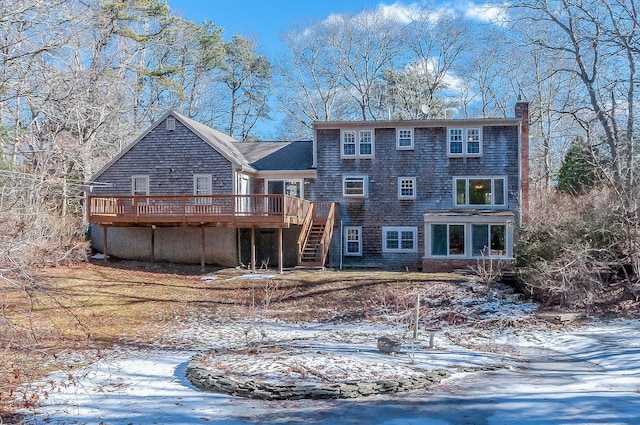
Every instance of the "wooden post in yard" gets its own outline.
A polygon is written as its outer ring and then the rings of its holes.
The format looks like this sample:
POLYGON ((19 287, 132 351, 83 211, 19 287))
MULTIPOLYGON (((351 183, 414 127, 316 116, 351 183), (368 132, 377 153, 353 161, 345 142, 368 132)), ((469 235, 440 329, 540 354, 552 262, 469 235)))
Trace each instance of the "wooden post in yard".
POLYGON ((156 225, 152 225, 151 228, 152 233, 151 234, 151 262, 154 263, 155 263, 155 235, 156 225))
POLYGON ((104 257, 103 259, 106 263, 107 259, 108 245, 107 239, 108 241, 108 230, 107 232, 108 226, 103 226, 103 255, 104 257))
POLYGON ((420 300, 420 294, 417 294, 416 301, 415 312, 415 316, 413 334, 413 339, 415 340, 417 339, 417 335, 419 324, 419 320, 420 300))
POLYGON ((201 228, 201 271, 204 272, 205 270, 205 228, 203 225, 201 228))
POLYGON ((278 265, 279 273, 282 274, 283 272, 283 231, 282 227, 278 227, 278 265))
POLYGON ((252 273, 256 273, 256 267, 255 269, 256 263, 256 256, 255 235, 255 228, 251 226, 251 269, 252 273))

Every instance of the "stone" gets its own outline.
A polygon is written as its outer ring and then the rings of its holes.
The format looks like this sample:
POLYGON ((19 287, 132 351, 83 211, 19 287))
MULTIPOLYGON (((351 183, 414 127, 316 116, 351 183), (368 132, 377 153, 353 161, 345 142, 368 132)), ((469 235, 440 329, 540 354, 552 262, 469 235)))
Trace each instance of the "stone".
POLYGON ((390 336, 380 336, 377 341, 377 347, 379 351, 387 354, 400 353, 401 349, 401 342, 397 339, 390 336))

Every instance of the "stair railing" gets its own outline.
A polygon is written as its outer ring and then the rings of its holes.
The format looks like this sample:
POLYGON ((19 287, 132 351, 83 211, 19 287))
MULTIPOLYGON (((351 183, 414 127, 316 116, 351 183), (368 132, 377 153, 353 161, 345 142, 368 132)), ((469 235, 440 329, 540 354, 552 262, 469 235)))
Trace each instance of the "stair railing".
POLYGON ((327 257, 334 228, 335 219, 336 215, 336 203, 331 203, 324 228, 323 234, 319 246, 319 250, 318 250, 321 254, 320 263, 324 266, 327 257))
POLYGON ((307 211, 301 227, 301 231, 299 235, 297 243, 298 251, 298 264, 301 264, 303 252, 308 240, 312 226, 313 222, 314 212, 314 204, 311 204, 307 211))

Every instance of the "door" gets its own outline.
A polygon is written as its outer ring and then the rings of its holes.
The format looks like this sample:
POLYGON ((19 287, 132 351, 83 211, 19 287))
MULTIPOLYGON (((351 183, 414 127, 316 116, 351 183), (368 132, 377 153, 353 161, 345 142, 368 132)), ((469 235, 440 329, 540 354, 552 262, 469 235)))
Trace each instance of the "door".
POLYGON ((250 181, 249 176, 240 173, 236 173, 236 194, 241 196, 236 197, 236 211, 241 214, 247 214, 251 212, 250 185, 250 181))

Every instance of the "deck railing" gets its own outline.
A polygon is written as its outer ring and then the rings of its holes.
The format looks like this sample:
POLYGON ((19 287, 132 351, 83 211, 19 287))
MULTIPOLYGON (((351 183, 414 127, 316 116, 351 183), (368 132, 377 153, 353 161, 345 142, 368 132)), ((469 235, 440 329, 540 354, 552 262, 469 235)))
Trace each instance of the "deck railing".
POLYGON ((231 222, 244 223, 261 222, 289 224, 301 224, 313 204, 309 201, 285 195, 161 195, 139 196, 88 196, 88 221, 102 223, 152 223, 231 222))

